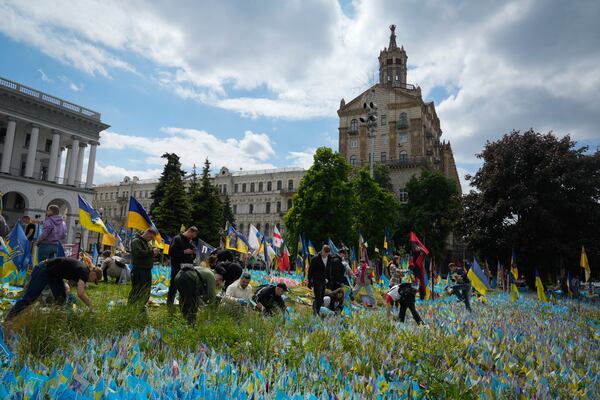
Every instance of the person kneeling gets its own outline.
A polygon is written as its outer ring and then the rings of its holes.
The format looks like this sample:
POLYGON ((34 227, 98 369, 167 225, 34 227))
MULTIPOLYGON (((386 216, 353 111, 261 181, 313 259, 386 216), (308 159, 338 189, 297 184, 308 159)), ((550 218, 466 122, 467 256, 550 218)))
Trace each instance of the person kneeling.
POLYGON ((253 294, 252 286, 250 284, 251 274, 246 272, 236 281, 226 288, 226 292, 224 298, 226 302, 233 304, 250 305, 252 300, 253 294))
POLYGON ((85 291, 87 282, 93 282, 97 283, 102 278, 103 274, 101 269, 97 267, 90 269, 81 262, 75 259, 63 257, 59 257, 46 260, 42 262, 33 270, 29 284, 22 298, 18 300, 8 313, 6 317, 7 321, 13 318, 34 302, 40 296, 47 284, 49 286, 55 299, 58 304, 65 304, 67 297, 67 290, 63 280, 71 281, 76 283, 78 296, 92 311, 92 304, 85 291))
POLYGON ((285 302, 282 297, 283 293, 288 291, 287 287, 284 283, 280 283, 275 286, 271 285, 266 285, 259 288, 253 298, 253 300, 257 305, 257 309, 261 311, 266 315, 271 315, 275 307, 278 307, 282 312, 286 312, 285 302))
POLYGON ((392 303, 398 302, 400 303, 399 318, 401 322, 405 322, 406 308, 410 309, 412 315, 417 324, 421 324, 422 320, 415 307, 415 296, 417 291, 412 286, 410 283, 401 283, 403 284, 396 285, 391 288, 386 295, 386 314, 389 320, 392 303))
POLYGON ((182 264, 180 270, 175 277, 175 287, 179 294, 179 302, 180 310, 190 325, 195 322, 197 313, 201 303, 212 304, 216 304, 216 284, 215 277, 212 271, 206 268, 198 267, 194 267, 193 264, 182 264))
POLYGON ((319 313, 322 316, 327 316, 340 313, 343 309, 343 304, 345 293, 343 288, 339 288, 325 294, 322 306, 319 313))

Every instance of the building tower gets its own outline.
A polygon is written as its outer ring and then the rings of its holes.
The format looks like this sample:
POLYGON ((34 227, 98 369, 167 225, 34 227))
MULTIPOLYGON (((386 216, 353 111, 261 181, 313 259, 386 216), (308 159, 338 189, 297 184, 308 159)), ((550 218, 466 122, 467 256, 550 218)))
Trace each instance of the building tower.
POLYGON ((389 45, 381 51, 378 59, 379 61, 379 83, 388 87, 402 87, 406 86, 407 74, 407 56, 403 47, 398 47, 396 42, 395 25, 390 25, 390 34, 389 45))

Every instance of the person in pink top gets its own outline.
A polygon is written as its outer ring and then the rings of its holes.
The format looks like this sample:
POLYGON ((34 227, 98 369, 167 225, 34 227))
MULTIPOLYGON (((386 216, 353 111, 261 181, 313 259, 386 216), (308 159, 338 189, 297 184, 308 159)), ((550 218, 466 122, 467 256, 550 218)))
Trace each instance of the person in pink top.
POLYGON ((36 243, 38 247, 38 260, 41 262, 48 259, 57 257, 60 243, 66 238, 67 228, 63 216, 59 215, 60 210, 57 205, 49 205, 46 214, 47 216, 42 226, 42 232, 36 243))
POLYGON ((375 306, 376 302, 374 294, 372 285, 372 281, 373 273, 371 268, 365 260, 366 259, 361 259, 359 265, 355 274, 356 279, 356 283, 350 295, 352 300, 361 290, 363 287, 367 293, 367 300, 366 304, 369 306, 375 306))

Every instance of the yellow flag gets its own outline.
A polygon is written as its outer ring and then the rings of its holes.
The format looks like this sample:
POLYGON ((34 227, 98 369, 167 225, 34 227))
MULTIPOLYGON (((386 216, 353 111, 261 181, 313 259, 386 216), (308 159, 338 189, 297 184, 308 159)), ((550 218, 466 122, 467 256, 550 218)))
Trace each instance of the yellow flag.
POLYGON ((542 281, 538 274, 536 272, 535 284, 537 292, 538 300, 543 302, 547 302, 547 300, 544 289, 542 281))
POLYGON ((589 281, 590 275, 591 273, 589 264, 586 252, 584 246, 582 246, 580 262, 580 266, 585 269, 585 282, 589 281))
POLYGON ((520 296, 517 286, 513 283, 511 283, 511 300, 512 302, 516 302, 516 301, 520 296))
POLYGON ((180 233, 184 233, 185 232, 187 228, 182 224, 181 223, 180 232, 180 233))
POLYGON ((478 292, 482 295, 485 296, 487 292, 487 287, 474 271, 474 268, 470 268, 467 274, 467 275, 470 280, 473 287, 478 292))

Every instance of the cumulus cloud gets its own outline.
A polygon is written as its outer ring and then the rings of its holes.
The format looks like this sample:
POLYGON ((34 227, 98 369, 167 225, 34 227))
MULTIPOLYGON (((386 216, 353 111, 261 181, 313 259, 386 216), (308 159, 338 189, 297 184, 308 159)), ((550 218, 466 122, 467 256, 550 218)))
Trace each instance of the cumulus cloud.
POLYGON ((303 151, 293 151, 288 154, 286 158, 291 161, 291 165, 294 166, 306 169, 310 168, 312 166, 314 159, 314 155, 316 151, 316 148, 310 148, 303 151))
POLYGON ((159 178, 162 172, 162 168, 153 169, 135 170, 125 168, 112 165, 108 165, 101 163, 97 163, 95 168, 94 183, 97 184, 113 182, 120 182, 126 175, 131 177, 136 176, 141 179, 159 178))

